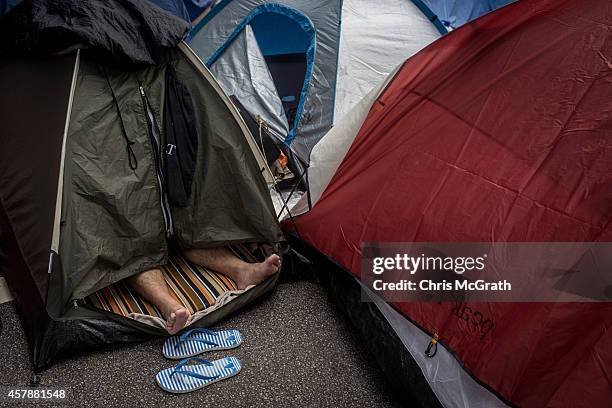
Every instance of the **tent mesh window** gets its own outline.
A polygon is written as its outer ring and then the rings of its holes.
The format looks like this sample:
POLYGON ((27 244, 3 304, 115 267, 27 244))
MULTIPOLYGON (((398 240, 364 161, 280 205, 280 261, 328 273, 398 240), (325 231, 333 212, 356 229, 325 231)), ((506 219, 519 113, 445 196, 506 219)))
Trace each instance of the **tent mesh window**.
MULTIPOLYGON (((214 305, 218 299, 228 292, 238 289, 234 281, 222 274, 193 263, 184 257, 177 248, 173 248, 170 255, 168 264, 161 266, 160 269, 173 297, 192 314, 206 309, 214 305)), ((85 301, 89 306, 126 317, 134 313, 163 318, 161 311, 143 298, 124 279, 98 291, 87 297, 85 301)), ((246 262, 260 262, 259 258, 243 245, 237 245, 228 248, 237 256, 246 262)))

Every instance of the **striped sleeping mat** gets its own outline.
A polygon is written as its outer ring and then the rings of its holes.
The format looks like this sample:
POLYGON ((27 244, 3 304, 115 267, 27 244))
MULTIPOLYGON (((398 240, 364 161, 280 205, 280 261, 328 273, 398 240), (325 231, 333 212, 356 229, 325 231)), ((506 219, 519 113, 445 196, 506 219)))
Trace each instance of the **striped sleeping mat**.
MULTIPOLYGON (((180 254, 179 250, 172 250, 170 255, 168 264, 160 267, 161 271, 173 297, 192 313, 203 310, 215 304, 216 300, 226 292, 237 289, 236 284, 230 279, 224 275, 192 263, 180 254)), ((157 317, 162 317, 161 312, 154 306, 139 296, 128 283, 122 280, 98 291, 86 298, 86 303, 92 307, 104 310, 120 315, 127 316, 132 313, 144 314, 157 317)), ((238 256, 249 263, 257 261, 247 249, 241 246, 229 248, 238 256)))

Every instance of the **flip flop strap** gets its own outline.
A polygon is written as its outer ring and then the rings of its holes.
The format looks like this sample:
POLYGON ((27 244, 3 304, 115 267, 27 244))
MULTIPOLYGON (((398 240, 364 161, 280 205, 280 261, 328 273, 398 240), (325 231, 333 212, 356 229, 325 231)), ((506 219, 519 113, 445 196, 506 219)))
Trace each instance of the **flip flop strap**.
POLYGON ((195 328, 184 332, 179 338, 181 340, 185 339, 190 336, 194 333, 202 333, 207 334, 211 336, 217 336, 218 334, 217 332, 203 328, 195 328))
POLYGON ((193 361, 209 366, 213 366, 213 363, 212 363, 208 360, 197 357, 190 357, 182 360, 174 367, 174 371, 180 370, 181 368, 190 362, 193 361))
POLYGON ((207 360, 201 358, 195 357, 191 357, 181 360, 174 368, 170 376, 171 378, 175 374, 180 374, 192 377, 206 380, 218 378, 220 375, 211 376, 207 376, 194 372, 183 370, 180 369, 190 362, 195 361, 208 366, 213 366, 213 363, 207 360))
POLYGON ((219 334, 213 331, 202 328, 195 328, 187 331, 180 335, 176 344, 175 345, 175 349, 179 348, 183 344, 188 341, 194 341, 211 345, 218 346, 218 344, 209 340, 193 338, 189 338, 192 334, 196 333, 200 333, 207 334, 211 336, 216 336, 219 334))
POLYGON ((182 339, 184 340, 179 339, 175 345, 175 349, 180 347, 182 345, 187 342, 198 342, 215 346, 218 346, 218 344, 214 342, 203 339, 191 338, 187 339, 182 339))

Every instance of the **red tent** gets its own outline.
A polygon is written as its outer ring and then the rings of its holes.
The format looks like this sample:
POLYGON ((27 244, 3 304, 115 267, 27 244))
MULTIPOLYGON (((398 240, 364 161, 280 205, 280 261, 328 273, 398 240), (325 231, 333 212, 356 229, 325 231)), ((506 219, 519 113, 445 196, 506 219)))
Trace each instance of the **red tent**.
MULTIPOLYGON (((359 275, 361 242, 612 242, 612 3, 608 0, 523 0, 483 17, 447 35, 407 61, 374 100, 365 119, 356 114, 343 126, 360 130, 352 135, 339 124, 313 151, 310 186, 320 192, 310 196, 311 210, 284 225, 286 230, 347 271, 359 275), (346 155, 332 159, 339 149, 324 148, 346 144, 346 155)), ((475 334, 473 325, 446 303, 393 303, 392 307, 410 324, 415 324, 429 334, 438 332, 441 342, 470 377, 505 403, 528 407, 610 407, 612 402, 612 303, 484 303, 467 305, 492 321, 495 327, 483 338, 475 334)), ((470 391, 458 384, 457 391, 444 392, 435 386, 435 378, 421 365, 430 386, 443 405, 463 406, 470 391)))

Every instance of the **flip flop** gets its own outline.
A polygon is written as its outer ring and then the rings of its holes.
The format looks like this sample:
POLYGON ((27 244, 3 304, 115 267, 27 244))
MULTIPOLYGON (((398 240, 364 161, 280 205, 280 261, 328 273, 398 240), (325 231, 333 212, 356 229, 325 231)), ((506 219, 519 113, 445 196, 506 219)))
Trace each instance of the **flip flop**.
POLYGON ((232 355, 218 360, 210 361, 195 357, 188 358, 181 361, 175 366, 158 372, 155 378, 157 383, 163 390, 171 393, 180 394, 191 392, 225 379, 232 377, 238 374, 242 367, 240 361, 232 355), (196 362, 200 364, 187 364, 191 362, 196 362))
POLYGON ((177 336, 173 336, 165 341, 162 350, 164 357, 171 359, 181 359, 191 357, 207 351, 225 350, 237 347, 241 344, 243 339, 241 333, 237 330, 228 330, 214 331, 202 328, 196 328, 187 331, 177 336))

